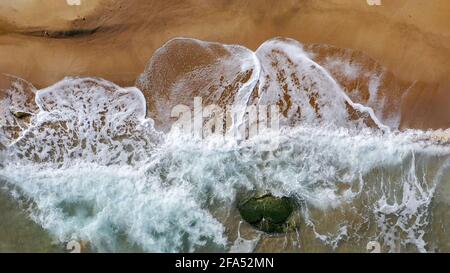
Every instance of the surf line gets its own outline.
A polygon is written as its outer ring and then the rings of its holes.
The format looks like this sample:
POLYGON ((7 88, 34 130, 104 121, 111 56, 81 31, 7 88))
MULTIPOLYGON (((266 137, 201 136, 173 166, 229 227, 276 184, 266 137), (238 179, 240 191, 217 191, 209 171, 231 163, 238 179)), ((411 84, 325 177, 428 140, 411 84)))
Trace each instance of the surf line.
POLYGON ((183 258, 181 259, 176 260, 175 267, 178 268, 200 268, 204 271, 206 271, 208 267, 209 263, 209 260, 195 259, 185 259, 185 257, 181 257, 183 258))

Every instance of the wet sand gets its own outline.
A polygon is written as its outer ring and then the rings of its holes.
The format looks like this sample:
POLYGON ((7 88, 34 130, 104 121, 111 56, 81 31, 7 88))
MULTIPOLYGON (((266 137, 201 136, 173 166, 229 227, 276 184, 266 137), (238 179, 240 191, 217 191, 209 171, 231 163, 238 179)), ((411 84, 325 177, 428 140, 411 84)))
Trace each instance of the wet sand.
POLYGON ((418 0, 383 1, 382 6, 368 6, 366 1, 340 0, 329 0, 317 1, 307 0, 259 1, 225 0, 207 1, 203 0, 177 1, 137 0, 133 1, 117 0, 82 1, 80 6, 68 6, 64 0, 30 1, 8 1, 0 3, 0 73, 12 74, 28 80, 39 88, 52 84, 66 76, 99 76, 123 86, 134 85, 135 81, 156 49, 172 38, 180 36, 247 46, 253 50, 266 40, 278 36, 290 37, 307 44, 329 44, 339 48, 348 48, 361 51, 390 71, 395 78, 405 86, 410 86, 401 106, 402 117, 401 128, 450 128, 450 111, 448 106, 450 102, 450 49, 450 2, 443 0, 422 1, 418 0))
POLYGON ((37 252, 41 253, 50 252, 63 252, 64 250, 62 246, 54 242, 49 234, 41 227, 30 219, 26 212, 17 206, 17 202, 11 198, 8 194, 3 191, 0 191, 0 210, 2 213, 2 220, 0 223, 0 253, 9 252, 23 252, 27 253, 32 252, 37 252))

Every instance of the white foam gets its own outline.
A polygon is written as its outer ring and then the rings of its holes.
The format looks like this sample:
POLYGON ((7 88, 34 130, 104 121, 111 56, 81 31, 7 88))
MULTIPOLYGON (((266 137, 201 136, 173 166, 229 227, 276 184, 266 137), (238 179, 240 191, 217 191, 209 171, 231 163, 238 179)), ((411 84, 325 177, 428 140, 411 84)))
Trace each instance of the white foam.
POLYGON ((230 248, 230 253, 250 253, 254 251, 261 237, 261 234, 259 234, 253 239, 245 239, 241 236, 240 229, 242 222, 243 221, 240 221, 238 227, 238 232, 237 237, 233 244, 230 248))
POLYGON ((71 240, 88 240, 96 251, 129 251, 133 249, 151 252, 160 252, 193 251, 209 243, 214 243, 220 246, 225 244, 222 226, 201 205, 191 193, 189 187, 181 185, 170 187, 161 184, 157 177, 147 176, 145 167, 137 169, 126 166, 105 167, 94 164, 82 164, 63 169, 38 169, 33 165, 19 167, 11 165, 0 171, 10 183, 18 187, 25 198, 30 198, 35 205, 30 208, 32 218, 46 229, 61 242, 67 242, 71 240))
MULTIPOLYGON (((327 225, 322 226, 318 212, 326 213, 356 203, 364 203, 351 209, 359 220, 377 224, 376 237, 382 239, 390 251, 398 251, 397 245, 413 244, 419 252, 428 250, 424 236, 429 216, 429 205, 437 185, 443 178, 440 174, 430 177, 422 172, 432 164, 432 159, 445 160, 450 154, 450 146, 433 132, 414 131, 394 132, 372 129, 349 120, 345 103, 371 116, 380 128, 385 128, 369 107, 354 103, 346 96, 328 72, 309 59, 297 42, 276 39, 267 42, 254 54, 247 54, 239 69, 246 70, 257 67, 249 81, 238 89, 234 103, 248 105, 256 82, 260 81, 260 92, 268 82, 269 86, 257 99, 260 104, 275 103, 285 90, 273 80, 279 70, 273 68, 271 61, 278 61, 281 68, 306 78, 300 86, 290 81, 288 91, 293 101, 301 105, 302 122, 281 129, 278 149, 271 151, 257 149, 261 144, 272 139, 270 134, 261 135, 249 142, 213 139, 196 140, 175 130, 163 135, 154 130, 152 120, 145 118, 145 99, 137 88, 121 88, 105 80, 69 78, 36 93, 36 101, 39 111, 18 139, 7 145, 4 166, 0 168, 0 175, 18 191, 15 197, 29 199, 31 216, 61 242, 73 239, 88 240, 97 251, 118 251, 138 248, 148 252, 218 250, 248 251, 254 249, 257 241, 246 241, 239 237, 231 249, 227 249, 225 220, 217 215, 234 210, 238 194, 266 190, 278 196, 292 196, 302 205, 301 214, 318 239, 334 249, 350 238, 366 235, 362 229, 355 234, 352 223, 346 220, 334 223, 327 232, 327 225), (297 88, 314 88, 318 93, 320 117, 309 103, 309 94, 297 88), (399 219, 393 224, 384 221, 392 215, 399 219), (392 199, 394 194, 401 195, 400 199, 392 199), (402 236, 394 236, 400 229, 402 236), (407 221, 416 216, 416 222, 407 221)), ((231 51, 243 49, 231 47, 231 51)), ((440 136, 449 134, 446 130, 440 136)))
POLYGON ((346 108, 346 104, 363 113, 368 114, 378 127, 384 130, 389 130, 375 115, 372 109, 353 102, 345 93, 339 85, 325 69, 309 58, 308 54, 303 50, 303 46, 295 40, 276 38, 268 41, 261 45, 256 52, 262 66, 262 74, 260 78, 259 93, 259 98, 258 103, 267 105, 272 104, 276 104, 280 106, 280 110, 288 120, 287 124, 297 123, 294 119, 298 119, 303 123, 314 124, 325 123, 334 124, 340 126, 353 126, 357 123, 352 121, 346 108))
POLYGON ((124 163, 131 163, 146 156, 159 140, 159 135, 153 128, 152 121, 145 119, 146 111, 145 98, 137 88, 121 88, 107 81, 96 79, 67 78, 53 86, 38 91, 36 95, 36 103, 40 110, 29 127, 8 148, 13 159, 20 159, 35 162, 61 164, 71 164, 72 160, 81 160, 103 164, 124 163))
POLYGON ((352 63, 346 60, 345 60, 338 58, 327 57, 324 66, 328 70, 333 70, 343 74, 347 79, 354 80, 360 75, 362 68, 358 65, 352 63))

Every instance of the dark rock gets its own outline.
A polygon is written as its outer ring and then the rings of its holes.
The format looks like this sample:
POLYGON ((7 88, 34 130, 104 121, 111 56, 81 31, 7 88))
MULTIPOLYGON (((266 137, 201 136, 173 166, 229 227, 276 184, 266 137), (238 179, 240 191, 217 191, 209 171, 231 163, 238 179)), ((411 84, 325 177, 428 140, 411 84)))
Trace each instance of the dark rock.
POLYGON ((22 34, 33 36, 59 39, 76 38, 88 36, 92 35, 98 32, 100 28, 98 26, 97 28, 89 29, 73 29, 69 30, 53 31, 48 30, 36 31, 28 32, 22 34))
POLYGON ((15 117, 19 119, 23 119, 32 115, 32 114, 24 112, 23 112, 17 111, 19 112, 14 112, 12 113, 15 117))
POLYGON ((295 208, 295 203, 291 198, 285 197, 279 198, 269 194, 258 197, 253 197, 239 204, 238 208, 241 215, 244 220, 259 230, 269 233, 279 233, 286 232, 288 227, 288 221, 295 208))

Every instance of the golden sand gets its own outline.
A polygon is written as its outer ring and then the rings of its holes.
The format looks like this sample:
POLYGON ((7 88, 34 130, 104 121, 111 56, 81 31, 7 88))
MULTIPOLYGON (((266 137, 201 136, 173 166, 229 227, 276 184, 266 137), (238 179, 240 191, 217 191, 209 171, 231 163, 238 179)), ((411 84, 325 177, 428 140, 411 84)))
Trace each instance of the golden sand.
POLYGON ((16 75, 30 81, 39 88, 52 84, 66 76, 99 76, 124 86, 133 84, 156 49, 173 37, 181 36, 225 43, 239 44, 255 49, 266 40, 278 36, 290 37, 306 44, 328 44, 340 48, 348 48, 363 52, 389 71, 402 86, 409 86, 401 106, 402 118, 402 127, 427 128, 446 128, 450 127, 450 42, 450 2, 446 0, 408 0, 382 1, 382 6, 369 6, 365 0, 248 0, 191 0, 187 1, 165 0, 82 0, 80 6, 68 6, 65 0, 7 0, 0 3, 0 72, 16 75))

